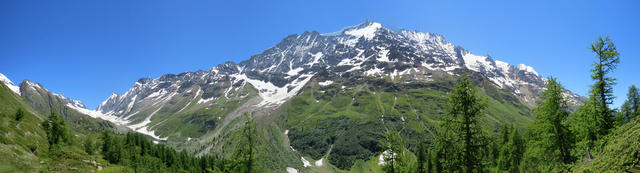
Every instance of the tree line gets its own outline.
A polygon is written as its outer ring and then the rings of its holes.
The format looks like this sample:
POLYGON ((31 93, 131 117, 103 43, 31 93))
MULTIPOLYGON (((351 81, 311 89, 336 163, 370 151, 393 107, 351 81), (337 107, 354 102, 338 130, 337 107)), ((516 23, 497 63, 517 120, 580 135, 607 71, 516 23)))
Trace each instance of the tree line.
POLYGON ((420 142, 413 151, 407 149, 403 139, 398 132, 387 132, 381 144, 385 151, 383 155, 385 162, 383 166, 384 172, 416 172, 420 173, 435 172, 568 172, 578 160, 589 162, 600 149, 604 139, 612 130, 639 115, 640 95, 637 88, 632 85, 629 89, 626 100, 619 110, 610 108, 613 101, 613 89, 616 79, 610 76, 620 61, 618 52, 612 40, 608 37, 599 37, 589 48, 597 55, 591 71, 591 77, 594 82, 591 86, 588 99, 576 111, 572 112, 564 94, 565 90, 555 77, 547 77, 545 89, 538 104, 532 111, 536 118, 524 131, 506 123, 495 133, 490 133, 481 126, 486 103, 476 92, 476 88, 465 74, 455 85, 454 90, 450 93, 446 114, 440 117, 439 125, 430 144, 420 142))
MULTIPOLYGON (((118 134, 108 131, 104 131, 95 138, 88 134, 81 145, 85 152, 90 155, 96 155, 107 161, 111 164, 124 166, 128 168, 133 172, 179 172, 206 173, 229 172, 255 172, 258 165, 256 161, 255 138, 255 122, 245 113, 246 120, 246 124, 239 130, 238 141, 230 158, 226 158, 222 156, 208 155, 197 157, 190 153, 184 151, 177 151, 170 147, 160 144, 155 144, 146 136, 142 134, 134 132, 128 132, 124 134, 118 134)), ((74 137, 67 128, 64 119, 52 111, 47 120, 43 121, 41 125, 45 131, 49 146, 49 155, 53 158, 64 153, 60 151, 62 146, 79 145, 72 142, 74 137)), ((24 114, 22 110, 19 110, 16 115, 24 114)))

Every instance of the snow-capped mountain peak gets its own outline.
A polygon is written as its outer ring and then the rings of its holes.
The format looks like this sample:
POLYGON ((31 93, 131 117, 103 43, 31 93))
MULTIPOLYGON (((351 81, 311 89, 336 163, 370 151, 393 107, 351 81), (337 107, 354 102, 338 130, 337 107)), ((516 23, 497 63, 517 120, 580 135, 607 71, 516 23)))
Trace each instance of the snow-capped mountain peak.
POLYGON ((19 95, 21 95, 20 91, 18 86, 17 86, 8 78, 4 75, 5 74, 0 73, 0 81, 1 81, 8 87, 9 87, 10 90, 19 95))
POLYGON ((275 108, 292 98, 313 78, 320 74, 333 73, 340 75, 354 75, 370 77, 388 77, 395 82, 431 82, 433 72, 442 72, 449 75, 458 75, 471 71, 480 73, 497 86, 516 95, 520 100, 528 105, 534 105, 538 94, 544 86, 545 82, 532 67, 521 65, 515 66, 502 61, 495 60, 487 55, 476 55, 447 41, 441 35, 416 31, 402 30, 395 32, 386 28, 382 24, 371 21, 366 21, 361 24, 347 27, 337 32, 322 34, 315 31, 289 35, 280 42, 247 60, 238 63, 228 62, 216 66, 204 71, 187 72, 179 74, 167 74, 154 79, 143 78, 134 83, 130 90, 120 95, 114 93, 97 108, 97 112, 107 115, 117 117, 134 130, 152 135, 158 139, 153 130, 162 124, 162 120, 152 121, 156 117, 164 118, 191 109, 203 109, 218 104, 224 104, 230 100, 243 100, 243 103, 251 103, 250 107, 275 108), (256 96, 256 100, 249 102, 244 98, 256 96))
POLYGON ((384 27, 379 23, 374 22, 370 21, 367 21, 363 23, 347 30, 342 31, 344 34, 353 36, 358 37, 358 38, 363 37, 366 39, 372 39, 375 35, 378 30, 384 27))

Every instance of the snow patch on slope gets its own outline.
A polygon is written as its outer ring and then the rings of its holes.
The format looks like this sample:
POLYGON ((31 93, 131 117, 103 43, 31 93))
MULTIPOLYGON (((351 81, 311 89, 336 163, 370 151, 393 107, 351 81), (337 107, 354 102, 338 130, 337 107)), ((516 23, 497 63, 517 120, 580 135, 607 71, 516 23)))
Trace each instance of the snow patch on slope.
POLYGON ((329 80, 321 82, 317 83, 322 86, 327 86, 333 84, 333 81, 329 80))
POLYGON ((318 52, 314 54, 309 54, 314 58, 313 61, 306 64, 305 65, 313 66, 314 65, 318 63, 319 63, 320 59, 324 56, 322 52, 318 52))
POLYGON ((480 56, 474 55, 468 52, 464 54, 463 55, 464 63, 467 68, 472 70, 480 72, 481 68, 487 68, 484 70, 489 70, 493 69, 493 66, 492 66, 490 61, 489 61, 487 56, 480 56))
POLYGON ((123 125, 129 123, 129 121, 128 121, 112 115, 107 115, 103 114, 98 111, 94 110, 89 110, 85 108, 79 107, 76 106, 76 105, 69 103, 68 102, 66 106, 67 106, 83 114, 85 114, 93 118, 96 118, 105 120, 119 125, 123 125))
POLYGON ((539 74, 535 71, 533 67, 525 65, 526 64, 519 64, 517 67, 517 69, 530 73, 535 74, 533 75, 539 76, 539 74))
POLYGON ((286 167, 286 169, 287 173, 298 173, 298 170, 294 168, 290 167, 286 167))
POLYGON ((10 90, 19 95, 21 95, 20 91, 18 86, 17 86, 9 79, 4 75, 1 72, 0 74, 0 81, 2 81, 10 90))
POLYGON ((127 111, 125 112, 129 113, 133 107, 137 98, 138 95, 135 95, 131 100, 131 101, 127 106, 127 111))
POLYGON ((312 166, 310 162, 303 157, 301 157, 301 161, 303 162, 303 167, 308 167, 312 166))
POLYGON ((132 125, 128 125, 129 128, 137 132, 153 137, 154 139, 161 140, 167 140, 168 137, 162 138, 161 138, 158 136, 156 136, 154 131, 153 130, 149 130, 148 124, 151 123, 151 117, 155 114, 160 110, 163 108, 161 107, 149 115, 141 122, 137 124, 132 125))
POLYGON ((357 37, 363 37, 367 39, 371 39, 375 36, 375 32, 383 26, 379 23, 372 22, 371 24, 363 28, 356 29, 352 30, 345 31, 345 34, 357 37))
POLYGON ((259 94, 263 100, 257 106, 267 106, 278 105, 284 102, 288 99, 296 95, 299 90, 312 78, 313 74, 308 74, 300 75, 297 79, 290 83, 282 87, 278 87, 270 82, 266 82, 259 80, 252 79, 248 78, 244 73, 239 75, 231 75, 236 78, 244 80, 248 82, 256 88, 259 92, 259 94), (294 87, 289 91, 288 87, 294 87))

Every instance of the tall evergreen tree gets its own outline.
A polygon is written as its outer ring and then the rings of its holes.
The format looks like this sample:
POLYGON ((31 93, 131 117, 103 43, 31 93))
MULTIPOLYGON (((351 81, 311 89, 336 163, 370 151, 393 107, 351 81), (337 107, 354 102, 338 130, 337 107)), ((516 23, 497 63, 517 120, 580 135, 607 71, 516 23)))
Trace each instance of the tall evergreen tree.
POLYGON ((619 54, 612 40, 608 36, 604 38, 599 37, 596 42, 591 44, 591 50, 597 55, 597 61, 593 64, 594 68, 590 71, 592 72, 591 78, 595 80, 595 84, 591 86, 590 95, 590 99, 595 102, 597 116, 599 120, 598 123, 600 134, 606 134, 609 129, 613 126, 613 113, 609 106, 613 101, 613 87, 616 83, 616 79, 609 76, 608 75, 615 70, 619 61, 619 54))
POLYGON ((408 161, 406 156, 408 151, 405 148, 406 143, 405 142, 398 132, 389 132, 391 131, 385 133, 385 139, 381 143, 384 151, 383 158, 385 162, 382 168, 384 172, 391 173, 398 173, 413 172, 409 168, 408 161))
POLYGON ((234 152, 233 157, 235 160, 230 169, 233 172, 244 172, 248 173, 255 172, 256 161, 254 160, 257 158, 255 148, 256 150, 255 132, 256 134, 255 126, 255 122, 245 111, 244 116, 246 120, 245 126, 241 130, 241 138, 234 152))
POLYGON ((613 88, 616 79, 609 76, 617 66, 619 62, 619 54, 612 40, 608 36, 604 38, 600 37, 595 42, 591 44, 591 50, 595 53, 598 61, 594 62, 591 77, 596 82, 591 87, 589 94, 589 98, 580 108, 575 117, 576 121, 574 126, 574 130, 580 139, 579 144, 584 148, 586 160, 591 160, 592 156, 591 152, 597 140, 608 133, 610 129, 614 126, 613 110, 608 107, 613 101, 613 88))
POLYGON ((640 94, 638 90, 635 86, 636 85, 632 85, 629 89, 627 96, 627 100, 625 101, 621 107, 619 115, 623 120, 628 122, 629 121, 634 117, 640 115, 639 109, 640 105, 640 94))
POLYGON ((436 139, 436 151, 441 160, 439 161, 444 170, 454 172, 474 172, 475 169, 480 171, 484 168, 481 161, 482 155, 482 151, 486 150, 485 135, 479 122, 483 115, 483 111, 485 107, 485 103, 476 93, 476 88, 465 74, 455 86, 449 97, 449 101, 447 109, 447 114, 442 116, 440 127, 442 132, 436 139))
POLYGON ((542 94, 541 101, 533 111, 536 118, 533 124, 528 127, 527 134, 529 138, 525 155, 527 155, 527 160, 530 161, 527 167, 534 168, 552 168, 547 171, 560 171, 557 169, 563 169, 561 165, 555 163, 562 163, 567 164, 574 161, 571 155, 571 150, 573 147, 573 135, 566 125, 566 119, 569 115, 568 106, 563 95, 563 87, 559 84, 555 78, 551 77, 547 81, 546 89, 542 94))

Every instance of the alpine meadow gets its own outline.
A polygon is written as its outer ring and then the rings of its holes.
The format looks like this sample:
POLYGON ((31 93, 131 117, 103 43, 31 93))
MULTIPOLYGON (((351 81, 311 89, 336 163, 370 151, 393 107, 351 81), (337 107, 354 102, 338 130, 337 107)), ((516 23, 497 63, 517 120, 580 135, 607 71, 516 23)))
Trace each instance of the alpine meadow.
MULTIPOLYGON (((320 4, 313 2, 243 2, 246 4, 190 2, 139 1, 134 2, 62 2, 45 6, 15 2, 0 2, 0 33, 4 31, 0 59, 0 172, 84 172, 127 173, 131 172, 238 173, 282 172, 291 173, 356 173, 383 172, 387 173, 510 172, 640 172, 640 93, 638 87, 637 35, 611 28, 637 28, 640 14, 618 6, 601 15, 635 14, 630 20, 622 19, 614 26, 592 28, 578 36, 554 38, 533 30, 548 30, 532 27, 527 35, 504 31, 499 24, 504 20, 505 27, 515 26, 552 25, 544 21, 557 21, 551 31, 570 26, 550 17, 597 20, 580 6, 567 13, 557 11, 551 1, 525 8, 529 2, 498 3, 488 9, 482 20, 497 21, 477 28, 461 27, 477 18, 465 9, 473 5, 465 4, 446 18, 433 18, 441 11, 423 4, 373 2, 358 7, 350 2, 329 2, 320 4), (303 26, 333 26, 355 20, 361 23, 325 32, 300 30, 301 34, 280 35, 303 26), (486 51, 505 54, 519 51, 531 55, 531 59, 512 59, 474 53, 486 51), (467 33, 508 35, 509 43, 479 40, 467 33), (401 29, 395 25, 447 32, 448 40, 443 34, 401 29), (568 43, 554 40, 571 38, 579 44, 557 49, 547 49, 568 43), (216 23, 208 26, 218 31, 201 31, 193 23, 216 23), (316 9, 319 14, 300 14, 300 9, 316 9), (521 41, 540 46, 516 46, 521 41), (238 52, 257 51, 244 58, 238 52), (205 57, 211 61, 196 60, 189 56, 205 57), (534 62, 536 69, 519 61, 534 62), (92 100, 87 105, 75 97, 92 100), (279 35, 280 40, 274 44, 272 35, 279 35), (9 78, 28 78, 16 83, 9 78), (553 16, 530 12, 540 10, 553 16), (94 98, 93 93, 109 97, 94 98), (484 33, 479 30, 497 30, 491 33, 484 33), (62 76, 61 70, 73 70, 62 76), (225 58, 228 54, 242 57, 225 58), (347 11, 352 8, 366 11, 347 11), (407 14, 417 15, 402 19, 407 14)), ((638 3, 613 1, 617 5, 638 7, 638 3)), ((438 2, 443 9, 449 9, 451 4, 438 2)))

